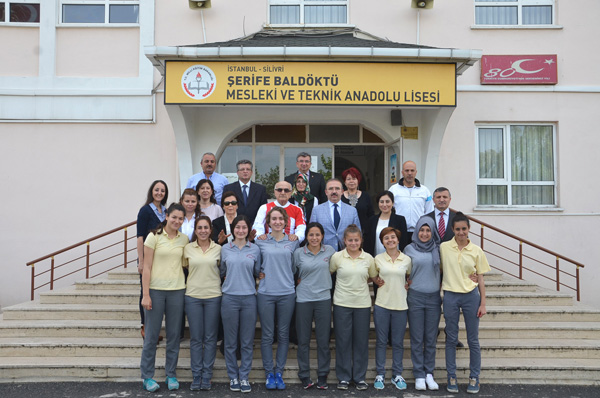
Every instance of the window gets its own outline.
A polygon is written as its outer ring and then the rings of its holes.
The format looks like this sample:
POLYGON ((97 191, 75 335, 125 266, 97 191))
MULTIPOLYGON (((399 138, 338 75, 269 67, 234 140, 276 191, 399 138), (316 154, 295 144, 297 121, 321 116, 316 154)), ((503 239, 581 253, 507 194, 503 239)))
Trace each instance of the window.
POLYGON ((489 125, 477 127, 478 162, 477 185, 477 205, 482 206, 556 206, 555 155, 554 143, 555 139, 555 129, 553 125, 522 125, 489 125))
POLYGON ((40 3, 10 2, 0 2, 0 22, 21 23, 40 23, 40 3))
POLYGON ((475 25, 551 25, 555 22, 553 17, 555 0, 475 0, 475 25))
POLYGON ((348 20, 348 0, 270 0, 269 12, 270 16, 270 24, 347 24, 348 20))
POLYGON ((61 3, 61 23, 68 24, 139 24, 139 1, 94 0, 86 1, 75 1, 63 0, 61 3))

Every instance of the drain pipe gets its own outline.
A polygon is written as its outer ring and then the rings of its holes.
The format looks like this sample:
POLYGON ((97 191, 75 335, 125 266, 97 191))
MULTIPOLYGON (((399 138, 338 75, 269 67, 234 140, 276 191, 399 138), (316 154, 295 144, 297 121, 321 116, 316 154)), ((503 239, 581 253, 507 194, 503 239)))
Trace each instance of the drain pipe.
POLYGON ((417 9, 417 16, 416 38, 416 44, 419 45, 420 43, 420 11, 421 10, 417 9))
POLYGON ((206 34, 205 24, 204 19, 203 10, 200 10, 201 14, 202 28, 203 32, 204 44, 206 44, 207 43, 206 34))

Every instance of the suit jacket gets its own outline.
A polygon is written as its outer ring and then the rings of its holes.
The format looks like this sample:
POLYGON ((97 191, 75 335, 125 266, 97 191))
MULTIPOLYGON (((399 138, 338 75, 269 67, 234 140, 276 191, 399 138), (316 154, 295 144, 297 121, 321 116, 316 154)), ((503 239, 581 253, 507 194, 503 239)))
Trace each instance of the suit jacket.
MULTIPOLYGON (((449 209, 449 213, 448 222, 446 228, 445 234, 441 241, 444 242, 451 240, 454 236, 454 233, 451 226, 452 226, 452 222, 454 217, 456 213, 450 210, 449 209)), ((436 228, 438 224, 438 220, 436 220, 435 211, 435 210, 431 212, 426 214, 425 216, 429 216, 433 219, 436 226, 436 228)), ((419 231, 415 231, 416 234, 419 231)))
MULTIPOLYGON (((363 245, 364 251, 370 254, 374 257, 375 255, 375 247, 376 241, 380 238, 376 234, 377 226, 379 219, 379 213, 378 215, 374 215, 369 218, 367 226, 364 227, 364 243, 363 245)), ((388 226, 398 229, 401 233, 401 238, 399 244, 399 248, 402 252, 410 242, 408 238, 407 225, 405 217, 397 214, 392 214, 390 218, 388 226)))
POLYGON ((318 222, 323 226, 325 234, 323 241, 323 244, 332 246, 335 250, 340 250, 344 247, 343 238, 344 231, 346 227, 352 224, 356 224, 360 228, 360 223, 357 212, 355 208, 340 201, 338 204, 340 207, 340 222, 337 230, 335 229, 333 220, 331 216, 329 203, 328 201, 314 208, 310 220, 312 222, 318 222))
MULTIPOLYGON (((311 194, 318 198, 319 203, 324 203, 328 200, 325 193, 325 185, 326 183, 322 174, 315 172, 310 171, 309 176, 309 185, 311 194)), ((289 182, 293 188, 295 185, 295 180, 298 175, 298 171, 285 177, 285 181, 289 182)))
MULTIPOLYGON (((218 237, 221 231, 224 231, 226 234, 226 227, 225 223, 227 222, 225 216, 222 216, 217 218, 212 221, 213 230, 213 234, 212 239, 214 242, 218 244, 218 237)), ((227 240, 220 245, 223 246, 228 242, 227 240)))
POLYGON ((251 225, 253 225, 256 215, 260 206, 267 203, 269 197, 267 194, 265 186, 254 182, 251 183, 248 190, 248 195, 247 204, 244 204, 243 195, 239 181, 227 185, 223 188, 223 192, 232 191, 237 195, 239 200, 237 213, 240 215, 245 215, 249 220, 251 225))

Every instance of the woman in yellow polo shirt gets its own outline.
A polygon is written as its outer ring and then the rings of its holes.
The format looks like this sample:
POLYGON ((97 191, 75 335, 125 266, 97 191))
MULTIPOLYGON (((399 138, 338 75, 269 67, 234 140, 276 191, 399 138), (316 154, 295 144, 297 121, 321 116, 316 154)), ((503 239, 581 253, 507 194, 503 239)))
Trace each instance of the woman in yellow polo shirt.
POLYGON ((183 251, 188 242, 188 236, 178 231, 182 224, 185 216, 185 210, 181 204, 172 203, 167 210, 165 222, 161 223, 158 229, 149 234, 144 243, 144 264, 142 278, 142 286, 143 292, 142 305, 145 310, 146 332, 140 366, 144 389, 151 392, 158 390, 159 386, 153 378, 155 369, 156 346, 164 315, 167 340, 165 370, 167 376, 166 381, 169 390, 175 390, 180 387, 176 377, 176 369, 179 351, 180 332, 183 315, 185 287, 183 268, 183 251))
POLYGON ((442 243, 440 249, 442 274, 442 290, 444 291, 443 310, 446 326, 446 339, 445 354, 448 379, 447 390, 452 393, 459 393, 456 372, 456 347, 458 336, 460 311, 462 311, 467 333, 467 339, 470 352, 470 373, 467 393, 479 393, 479 376, 481 368, 481 356, 478 335, 479 319, 486 314, 486 307, 485 288, 483 274, 490 270, 490 266, 482 249, 471 242, 468 237, 470 226, 469 220, 462 212, 457 212, 452 222, 452 229, 455 235, 452 240, 442 243), (473 281, 469 276, 477 275, 477 282, 473 281))
POLYGON ((201 215, 196 218, 192 240, 184 249, 184 266, 189 268, 185 298, 185 310, 188 319, 190 334, 190 345, 191 367, 193 378, 190 390, 210 390, 217 345, 217 339, 220 320, 221 298, 222 294, 221 289, 220 268, 221 246, 212 241, 212 224, 209 216, 201 215))
POLYGON ((403 254, 399 249, 399 244, 401 237, 400 231, 392 227, 386 227, 379 233, 379 238, 386 251, 375 257, 375 265, 379 275, 374 279, 379 287, 373 312, 376 335, 376 367, 377 375, 374 382, 375 389, 383 389, 385 376, 386 352, 388 341, 388 336, 392 336, 392 373, 391 382, 397 389, 402 390, 407 388, 406 382, 402 376, 403 366, 404 337, 406 330, 408 312, 406 286, 407 274, 411 274, 412 266, 411 258, 403 254))
POLYGON ((346 248, 332 255, 330 262, 330 273, 336 273, 335 291, 333 297, 333 311, 336 352, 336 375, 338 379, 337 388, 341 390, 348 389, 350 381, 354 381, 357 390, 365 390, 369 387, 365 381, 368 359, 368 341, 371 312, 371 298, 368 284, 377 274, 373 257, 362 250, 362 235, 360 230, 356 225, 352 224, 345 229, 343 238, 346 248))

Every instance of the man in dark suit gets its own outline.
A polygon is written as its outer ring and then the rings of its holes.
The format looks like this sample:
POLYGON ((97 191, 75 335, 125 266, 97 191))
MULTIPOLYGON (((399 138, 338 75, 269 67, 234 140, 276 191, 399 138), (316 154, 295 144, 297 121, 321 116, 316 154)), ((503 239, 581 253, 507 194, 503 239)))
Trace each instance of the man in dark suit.
POLYGON ((347 226, 351 224, 356 224, 360 229, 361 227, 357 212, 355 208, 341 201, 341 196, 343 192, 342 182, 337 179, 330 179, 326 185, 326 191, 328 200, 314 208, 312 212, 310 222, 318 222, 323 226, 325 234, 323 240, 323 244, 330 245, 336 250, 340 250, 344 248, 343 235, 347 226))
POLYGON ((293 188, 298 174, 301 173, 308 175, 310 191, 312 195, 318 199, 319 203, 323 203, 327 201, 327 198, 325 192, 325 181, 323 176, 319 173, 310 171, 311 163, 311 155, 306 152, 300 152, 297 156, 296 164, 298 171, 285 177, 285 181, 289 182, 293 188))
POLYGON ((223 188, 223 192, 232 191, 237 195, 240 201, 238 204, 238 215, 245 215, 249 220, 251 225, 253 224, 257 213, 260 206, 267 203, 269 197, 264 186, 255 182, 251 182, 251 178, 253 171, 253 163, 249 160, 243 159, 236 162, 237 174, 239 179, 238 181, 227 185, 223 188))
POLYGON ((456 213, 448 209, 451 201, 451 195, 449 189, 444 187, 440 187, 435 190, 433 194, 434 209, 435 210, 425 215, 434 219, 438 231, 443 242, 451 240, 454 236, 451 224, 455 214, 456 213), (443 217, 443 221, 439 219, 443 217))

